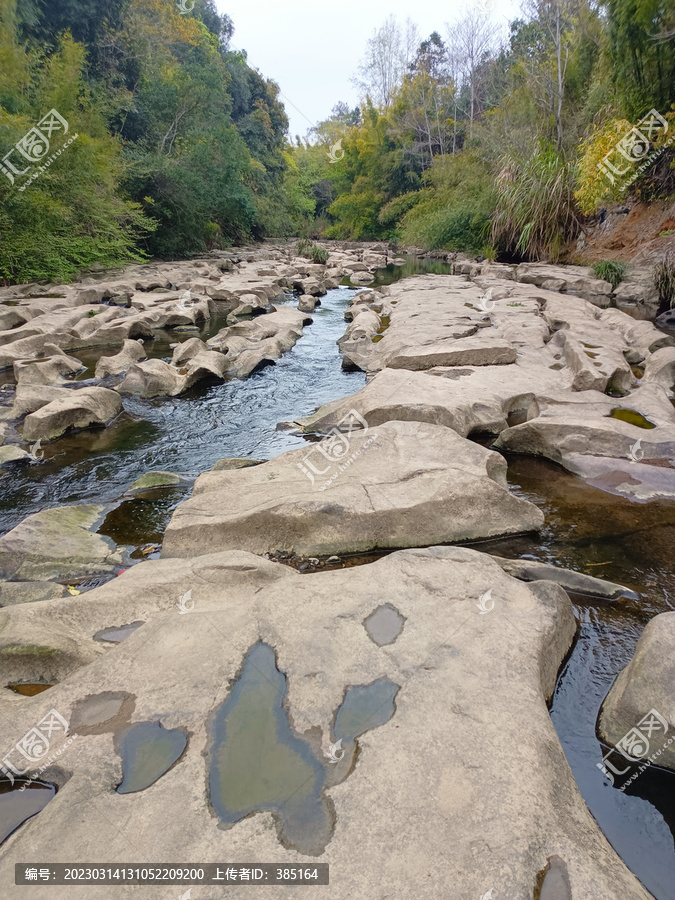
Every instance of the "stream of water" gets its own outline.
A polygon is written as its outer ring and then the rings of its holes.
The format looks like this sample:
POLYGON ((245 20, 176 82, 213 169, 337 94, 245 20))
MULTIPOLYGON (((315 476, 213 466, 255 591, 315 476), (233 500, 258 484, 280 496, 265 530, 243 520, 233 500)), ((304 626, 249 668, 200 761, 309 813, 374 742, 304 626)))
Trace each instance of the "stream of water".
MULTIPOLYGON (((657 900, 675 900, 675 775, 659 770, 646 771, 625 794, 609 785, 597 767, 604 751, 595 734, 599 708, 617 673, 628 663, 644 626, 656 613, 675 609, 672 556, 675 539, 675 503, 637 504, 595 489, 546 461, 513 456, 509 460, 509 478, 513 491, 543 508, 547 522, 540 536, 522 536, 480 545, 480 549, 506 556, 530 558, 620 582, 640 594, 639 601, 596 601, 573 597, 579 631, 576 643, 559 679, 550 713, 570 765, 589 808, 617 852, 657 900)), ((33 512, 58 504, 96 502, 114 507, 101 530, 123 545, 159 544, 172 510, 190 491, 194 478, 224 457, 270 458, 306 443, 304 437, 277 428, 278 423, 306 415, 325 402, 357 392, 366 382, 363 373, 344 373, 336 342, 345 330, 344 314, 354 290, 343 286, 326 294, 297 345, 277 363, 246 379, 204 386, 183 397, 154 400, 125 399, 125 413, 105 430, 81 432, 45 446, 45 458, 37 464, 17 466, 5 477, 0 502, 0 534, 7 531, 33 512), (119 503, 134 479, 155 468, 183 475, 181 487, 119 503)), ((449 266, 433 260, 420 260, 378 272, 377 283, 387 283, 417 272, 449 272, 449 266)), ((150 355, 170 359, 169 334, 154 340, 150 355)), ((225 324, 216 319, 200 336, 205 339, 225 324)), ((90 375, 98 354, 81 354, 90 375)))

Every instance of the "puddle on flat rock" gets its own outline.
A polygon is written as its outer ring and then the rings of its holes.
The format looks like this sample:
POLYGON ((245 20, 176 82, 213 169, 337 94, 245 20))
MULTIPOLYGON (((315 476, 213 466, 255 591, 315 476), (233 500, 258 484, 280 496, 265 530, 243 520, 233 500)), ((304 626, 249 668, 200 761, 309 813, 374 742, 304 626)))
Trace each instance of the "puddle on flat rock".
POLYGON ((40 812, 54 796, 56 792, 56 786, 46 783, 16 779, 13 785, 10 781, 0 781, 0 845, 21 825, 28 819, 40 812))
POLYGON ((571 888, 566 864, 559 856, 551 856, 544 870, 539 874, 534 894, 534 900, 572 900, 571 888))
POLYGON ((393 605, 388 603, 379 607, 364 620, 363 624, 371 640, 379 646, 393 644, 401 633, 406 620, 393 605))
POLYGON ((133 633, 137 629, 144 624, 144 621, 137 621, 129 624, 107 628, 97 632, 94 636, 95 640, 114 643, 120 643, 133 633))
POLYGON ((117 793, 124 794, 141 791, 152 785, 170 769, 180 758, 184 752, 188 741, 186 733, 180 729, 167 730, 158 722, 139 722, 120 732, 117 742, 117 748, 122 760, 123 780, 117 788, 117 793))
POLYGON ((53 684, 39 683, 15 683, 13 684, 8 684, 7 687, 14 692, 23 696, 35 696, 53 687, 53 684))
POLYGON ((648 420, 641 414, 635 410, 623 408, 613 408, 608 417, 615 418, 633 425, 640 428, 647 429, 654 429, 656 425, 648 420))
POLYGON ((347 750, 357 737, 388 722, 395 713, 395 698, 401 686, 384 679, 380 679, 367 685, 350 686, 347 690, 343 702, 336 715, 333 731, 336 739, 348 743, 347 750))
POLYGON ((248 652, 241 672, 228 697, 216 712, 213 720, 211 756, 209 776, 209 793, 214 810, 223 823, 230 825, 257 811, 270 811, 275 816, 280 842, 310 856, 322 853, 331 836, 334 822, 332 804, 322 795, 327 773, 324 766, 316 757, 309 743, 297 736, 292 729, 283 703, 287 688, 286 676, 277 669, 274 650, 260 641, 248 652))

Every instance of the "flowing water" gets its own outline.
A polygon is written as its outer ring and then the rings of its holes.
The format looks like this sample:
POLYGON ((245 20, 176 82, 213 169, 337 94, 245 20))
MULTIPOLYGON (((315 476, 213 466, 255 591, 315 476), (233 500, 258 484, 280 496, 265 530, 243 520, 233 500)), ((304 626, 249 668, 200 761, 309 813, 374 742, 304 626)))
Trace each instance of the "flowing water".
MULTIPOLYGON (((223 457, 271 458, 285 451, 306 445, 303 437, 276 428, 278 423, 307 415, 326 402, 358 391, 365 383, 365 374, 343 372, 337 342, 347 326, 343 317, 354 291, 346 286, 329 292, 312 315, 313 322, 293 349, 273 365, 244 380, 237 379, 200 388, 183 397, 146 400, 124 397, 125 412, 106 429, 78 433, 44 446, 45 456, 40 463, 14 466, 11 477, 5 475, 0 503, 0 533, 4 533, 32 512, 60 504, 117 501, 138 477, 155 468, 186 476, 183 488, 160 492, 156 500, 128 500, 120 530, 102 528, 122 544, 131 529, 133 538, 145 530, 141 543, 159 539, 175 505, 191 493, 191 481, 223 457)), ((151 355, 172 358, 167 335, 152 342, 151 355)), ((91 368, 95 363, 94 354, 80 355, 91 368)), ((189 333, 172 337, 173 341, 195 336, 189 333)))
POLYGON ((571 768, 588 807, 615 850, 657 900, 675 899, 675 774, 653 767, 645 772, 624 792, 610 785, 597 766, 606 750, 596 736, 596 724, 601 706, 617 674, 629 663, 644 627, 655 614, 675 610, 675 581, 673 577, 673 547, 675 543, 675 503, 636 504, 588 485, 552 463, 543 460, 513 456, 509 458, 509 482, 514 493, 540 506, 547 520, 540 536, 519 536, 479 546, 501 556, 520 557, 567 568, 622 584, 638 593, 640 599, 611 601, 572 596, 579 629, 575 646, 560 675, 552 703, 551 716, 571 768))
MULTIPOLYGON (((506 556, 529 558, 609 579, 637 591, 639 600, 599 601, 573 596, 579 630, 575 646, 561 673, 550 712, 574 775, 590 810, 620 856, 658 900, 675 900, 675 775, 653 768, 643 773, 625 793, 609 785, 597 767, 604 750, 595 733, 599 708, 618 672, 629 662, 642 629, 655 614, 675 609, 672 551, 675 540, 675 503, 636 504, 591 487, 548 462, 524 457, 509 457, 509 479, 514 492, 541 506, 547 521, 542 533, 482 544, 478 548, 506 556)), ((346 286, 328 292, 296 347, 274 365, 248 378, 199 388, 184 397, 146 401, 125 398, 125 413, 106 430, 71 435, 45 447, 45 457, 39 464, 15 466, 0 499, 0 534, 41 508, 68 503, 102 502, 113 507, 101 531, 136 547, 159 542, 174 506, 188 495, 194 478, 224 457, 270 458, 306 444, 304 438, 276 425, 308 414, 323 403, 356 392, 366 383, 363 373, 343 372, 336 342, 346 329, 343 315, 354 291, 346 286), (122 498, 137 477, 155 468, 183 475, 184 482, 178 487, 122 498)), ((409 260, 406 265, 377 272, 376 285, 423 272, 448 273, 448 265, 434 260, 409 260)), ((387 609, 390 620, 367 622, 374 640, 388 644, 403 624, 387 609)), ((167 334, 153 342, 149 355, 171 358, 170 341, 194 336, 188 333, 178 337, 167 334)), ((392 712, 396 686, 382 683, 383 712, 392 712)), ((335 736, 351 741, 353 728, 343 728, 344 710, 336 723, 335 736)), ((231 798, 222 796, 221 820, 232 821, 231 798)), ((98 354, 81 354, 91 376, 98 354)), ((346 707, 360 699, 358 686, 345 695, 346 707)), ((200 336, 206 338, 225 323, 216 320, 200 336)))

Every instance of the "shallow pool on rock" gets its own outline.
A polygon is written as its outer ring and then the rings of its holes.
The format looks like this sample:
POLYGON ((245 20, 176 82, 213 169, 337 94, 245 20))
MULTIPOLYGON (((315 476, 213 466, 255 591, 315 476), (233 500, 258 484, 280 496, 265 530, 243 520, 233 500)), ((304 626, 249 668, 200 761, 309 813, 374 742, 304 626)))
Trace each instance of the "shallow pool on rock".
POLYGON ((296 735, 292 729, 283 703, 287 688, 285 675, 277 669, 274 650, 260 641, 248 652, 241 673, 230 694, 213 717, 209 793, 213 807, 222 823, 232 825, 254 812, 265 810, 274 813, 281 842, 306 854, 315 855, 321 853, 330 839, 334 823, 332 807, 323 795, 327 772, 308 742, 296 735))
POLYGON ((94 635, 94 639, 98 641, 114 643, 120 643, 132 634, 136 630, 145 623, 142 621, 137 621, 129 624, 109 627, 98 632, 94 635))
POLYGON ((0 845, 18 828, 28 819, 40 812, 55 795, 57 789, 54 785, 42 782, 29 782, 18 778, 13 785, 8 780, 0 780, 0 845))
POLYGON ((122 794, 132 793, 144 790, 153 784, 169 770, 180 758, 184 752, 188 741, 187 735, 180 729, 164 729, 160 722, 139 722, 133 724, 119 734, 117 741, 117 748, 122 760, 123 778, 116 792, 122 794))

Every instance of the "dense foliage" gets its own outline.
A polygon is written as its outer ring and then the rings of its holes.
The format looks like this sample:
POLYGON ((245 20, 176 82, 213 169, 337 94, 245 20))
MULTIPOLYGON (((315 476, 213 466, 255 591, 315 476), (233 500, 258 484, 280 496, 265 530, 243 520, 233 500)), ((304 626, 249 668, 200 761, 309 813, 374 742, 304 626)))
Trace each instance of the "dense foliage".
POLYGON ((8 280, 67 279, 86 266, 118 264, 145 256, 185 256, 254 236, 296 230, 303 215, 314 211, 292 185, 297 168, 289 158, 286 137, 288 121, 275 84, 250 67, 242 54, 227 50, 233 24, 217 13, 213 0, 197 0, 191 13, 183 16, 175 0, 32 0, 0 0, 0 159, 10 152, 10 176, 0 173, 0 276, 8 280), (65 148, 59 131, 49 136, 50 154, 58 147, 61 153, 40 173, 41 158, 33 164, 12 147, 54 108, 77 138, 65 148))
POLYGON ((234 23, 206 0, 151 0, 0 0, 0 164, 0 278, 7 280, 64 280, 93 265, 112 266, 151 256, 176 258, 267 236, 391 240, 406 244, 520 258, 559 258, 581 230, 582 219, 633 193, 650 200, 675 194, 675 0, 529 0, 528 13, 508 26, 477 8, 423 40, 412 21, 401 25, 391 16, 370 38, 357 80, 363 99, 355 110, 342 103, 303 140, 288 141, 288 122, 277 85, 249 65, 245 55, 229 47, 234 23), (636 124, 649 139, 647 148, 635 136, 636 124), (47 127, 50 149, 42 146, 47 127), (53 109, 59 117, 45 125, 53 109))
POLYGON ((632 193, 646 199, 675 195, 674 157, 675 109, 675 0, 530 0, 527 17, 510 23, 508 35, 494 18, 473 9, 464 19, 418 43, 416 54, 408 51, 411 23, 399 27, 391 17, 368 43, 368 53, 361 70, 364 98, 359 115, 347 122, 344 103, 314 131, 314 140, 297 146, 295 158, 310 187, 333 200, 321 209, 318 230, 332 237, 392 239, 429 248, 461 249, 518 258, 560 258, 578 235, 583 218, 632 193), (661 117, 641 127, 650 139, 648 155, 624 142, 624 156, 615 148, 654 107, 661 117), (345 157, 336 165, 326 151, 339 140, 345 157))

